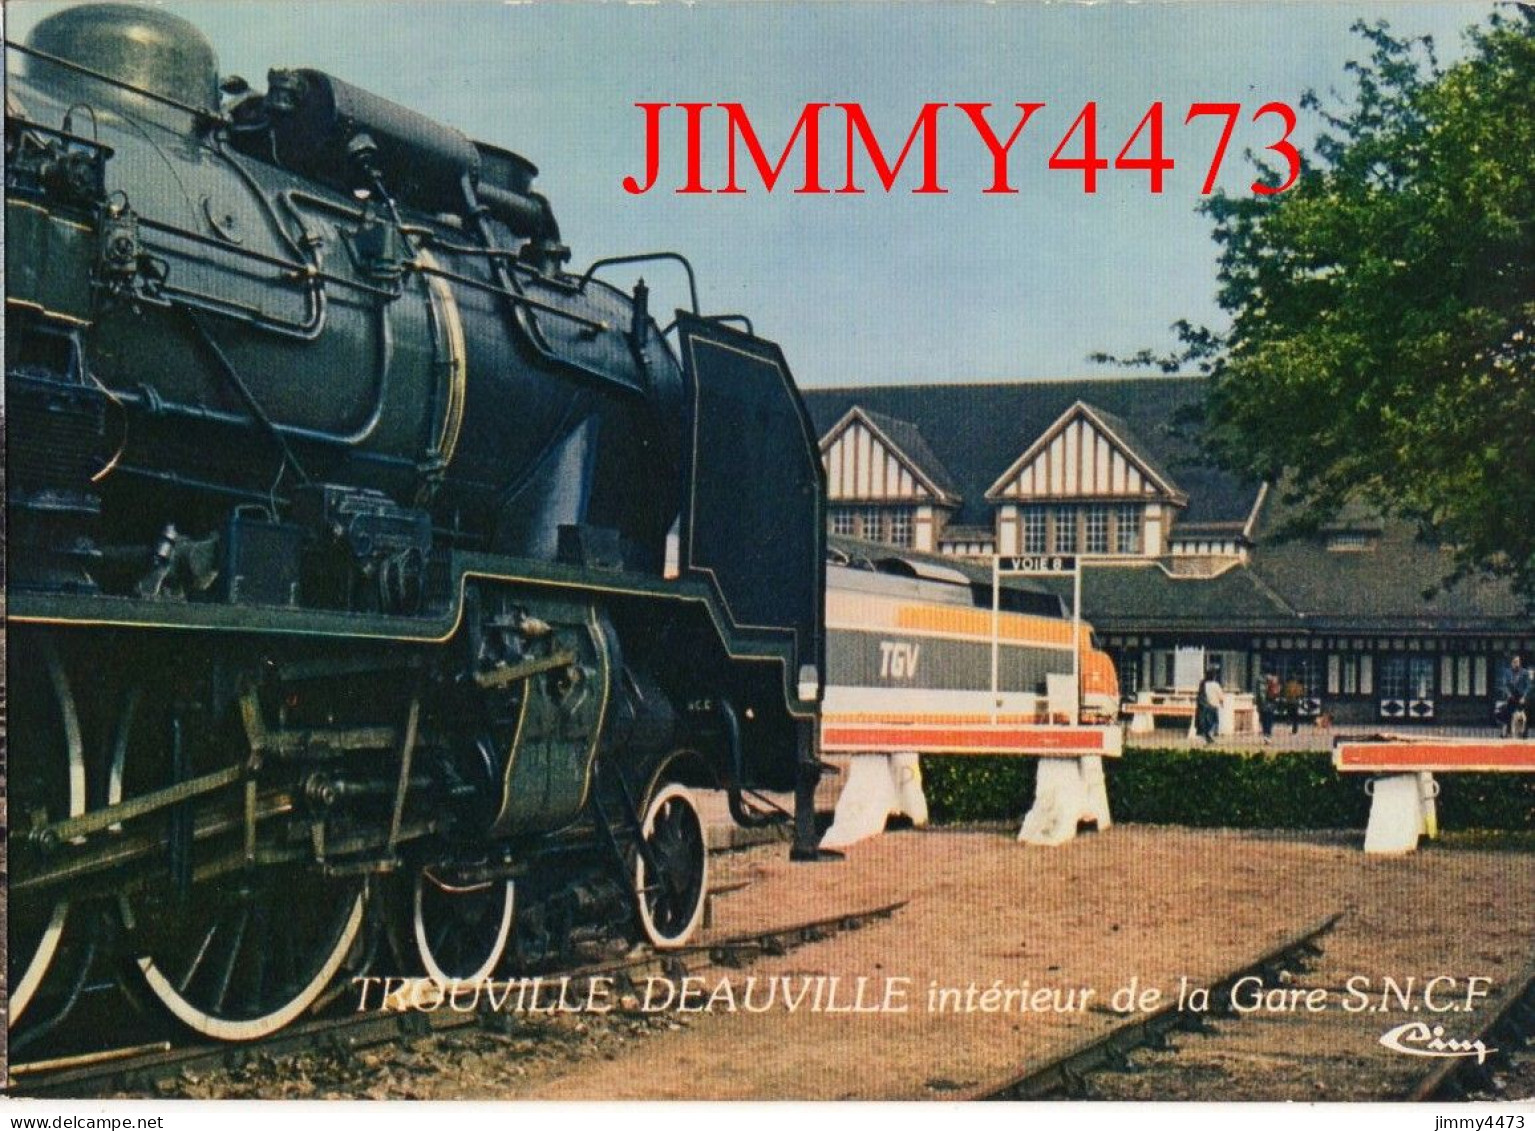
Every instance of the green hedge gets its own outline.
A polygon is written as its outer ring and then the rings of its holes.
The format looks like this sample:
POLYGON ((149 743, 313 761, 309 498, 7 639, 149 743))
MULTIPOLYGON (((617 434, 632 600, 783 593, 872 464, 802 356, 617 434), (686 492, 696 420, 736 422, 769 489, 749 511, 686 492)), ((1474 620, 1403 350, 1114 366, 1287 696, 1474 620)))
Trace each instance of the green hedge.
MULTIPOLYGON (((1323 828, 1364 828, 1370 805, 1363 788, 1368 775, 1336 773, 1329 753, 1234 753, 1197 750, 1131 750, 1119 759, 1105 759, 1111 813, 1117 821, 1208 827, 1304 829, 1323 828)), ((925 791, 934 822, 1016 820, 1034 794, 1035 758, 982 757, 924 757, 922 763, 925 791)), ((1439 821, 1445 829, 1535 830, 1535 775, 1513 774, 1440 774, 1439 821)))

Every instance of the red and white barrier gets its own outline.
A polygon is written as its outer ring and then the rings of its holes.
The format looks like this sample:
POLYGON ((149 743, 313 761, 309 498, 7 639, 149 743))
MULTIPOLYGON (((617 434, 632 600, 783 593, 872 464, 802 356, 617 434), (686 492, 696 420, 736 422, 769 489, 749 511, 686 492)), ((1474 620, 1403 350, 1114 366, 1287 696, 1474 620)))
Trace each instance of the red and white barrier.
POLYGON ((1366 785, 1372 802, 1363 848, 1370 854, 1399 854, 1414 851, 1421 836, 1438 837, 1437 800, 1439 789, 1433 774, 1455 772, 1535 772, 1535 742, 1506 739, 1449 738, 1383 735, 1368 739, 1336 741, 1333 762, 1339 772, 1371 773, 1379 775, 1366 785))
POLYGON ((1111 824, 1102 759, 1122 753, 1121 727, 1053 724, 1006 713, 1020 708, 1026 696, 1007 696, 993 719, 990 696, 971 693, 906 693, 900 701, 903 711, 871 689, 829 688, 822 720, 821 752, 852 755, 848 778, 838 799, 833 825, 821 842, 823 848, 843 847, 881 832, 888 816, 907 814, 919 825, 926 823, 927 807, 916 755, 1021 755, 1040 759, 1034 802, 1024 818, 1018 840, 1033 845, 1058 845, 1075 837, 1080 822, 1093 822, 1101 831, 1111 824))

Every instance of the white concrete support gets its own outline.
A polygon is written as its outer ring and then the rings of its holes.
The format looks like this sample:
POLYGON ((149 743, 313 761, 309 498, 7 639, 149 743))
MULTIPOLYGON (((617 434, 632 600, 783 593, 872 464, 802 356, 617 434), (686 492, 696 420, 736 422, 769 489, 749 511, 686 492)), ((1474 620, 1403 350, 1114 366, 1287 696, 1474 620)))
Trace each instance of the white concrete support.
MULTIPOLYGON (((1437 836, 1437 819, 1431 815, 1432 799, 1417 773, 1397 773, 1373 779, 1366 787, 1372 799, 1371 810, 1365 836, 1364 851, 1371 854, 1400 854, 1415 851, 1420 835, 1426 833, 1431 820, 1437 836)), ((1434 786, 1432 775, 1424 773, 1420 777, 1428 779, 1428 786, 1434 786)), ((1436 785, 1430 793, 1438 794, 1436 785)))
POLYGON ((1222 696, 1222 701, 1218 709, 1219 715, 1219 735, 1226 736, 1256 732, 1258 728, 1255 698, 1252 694, 1239 692, 1225 691, 1222 696))
POLYGON ((918 826, 926 825, 928 819, 927 804, 922 789, 919 758, 916 753, 876 754, 851 755, 847 779, 838 798, 833 823, 819 844, 825 848, 843 848, 882 833, 889 817, 907 815, 918 826))
POLYGON ((928 808, 923 788, 919 755, 911 752, 893 754, 889 756, 890 773, 895 783, 897 806, 892 815, 909 817, 915 827, 925 827, 928 823, 928 808))
POLYGON ((1046 696, 1049 721, 1053 724, 1064 723, 1075 725, 1078 720, 1079 692, 1079 676, 1075 673, 1046 673, 1046 696))
MULTIPOLYGON (((1131 713, 1128 731, 1132 734, 1149 734, 1155 732, 1155 721, 1151 710, 1144 710, 1131 713)), ((1137 694, 1136 705, 1149 708, 1152 704, 1152 694, 1148 691, 1142 691, 1137 694)))
POLYGON ((1109 829, 1111 822, 1102 755, 1087 755, 1079 759, 1084 793, 1084 813, 1082 820, 1093 822, 1099 832, 1109 829))
POLYGON ((1439 793, 1439 787, 1431 772, 1421 770, 1418 774, 1419 801, 1424 833, 1431 840, 1439 838, 1436 800, 1439 793))
POLYGON ((1035 798, 1032 806, 1025 816, 1017 840, 1022 843, 1044 846, 1060 845, 1075 838, 1080 821, 1094 821, 1100 829, 1108 827, 1109 815, 1101 756, 1064 758, 1043 757, 1039 759, 1035 798))

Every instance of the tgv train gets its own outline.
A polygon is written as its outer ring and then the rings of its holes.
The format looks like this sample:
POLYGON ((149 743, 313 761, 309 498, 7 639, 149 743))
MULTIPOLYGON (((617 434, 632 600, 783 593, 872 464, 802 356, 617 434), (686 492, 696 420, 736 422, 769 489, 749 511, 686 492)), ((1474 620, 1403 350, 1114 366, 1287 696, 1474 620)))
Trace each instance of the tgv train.
POLYGON ((1090 624, 1074 622, 1063 599, 1041 586, 1001 585, 994 612, 992 583, 946 563, 833 538, 827 577, 826 618, 828 687, 823 708, 823 736, 829 738, 848 725, 923 722, 930 725, 1104 723, 1114 720, 1119 708, 1119 685, 1111 658, 1095 645, 1090 624))

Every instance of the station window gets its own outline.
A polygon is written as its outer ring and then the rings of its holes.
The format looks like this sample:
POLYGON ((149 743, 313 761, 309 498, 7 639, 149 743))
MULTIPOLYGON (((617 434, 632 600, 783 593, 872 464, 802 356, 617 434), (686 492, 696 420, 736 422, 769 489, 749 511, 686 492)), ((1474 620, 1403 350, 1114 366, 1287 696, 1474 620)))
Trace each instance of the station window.
POLYGON ((1108 553, 1109 548, 1109 514, 1107 506, 1091 505, 1083 509, 1084 552, 1098 554, 1108 553))
POLYGON ((1045 507, 1029 506, 1022 509, 1022 552, 1028 554, 1041 554, 1047 551, 1047 528, 1045 507))
POLYGON ((1342 695, 1349 696, 1369 694, 1369 656, 1336 653, 1328 656, 1327 677, 1327 694, 1332 695, 1342 695))
MULTIPOLYGON (((1259 659, 1257 671, 1259 677, 1269 673, 1277 675, 1283 689, 1297 683, 1307 697, 1316 697, 1324 694, 1323 673, 1319 656, 1310 653, 1292 652, 1265 652, 1259 659)), ((1326 674, 1329 682, 1332 674, 1329 670, 1326 674)))
POLYGON ((891 544, 899 546, 911 546, 913 541, 913 519, 912 512, 908 509, 898 509, 891 512, 889 516, 889 536, 888 540, 891 544))
POLYGON ((1142 512, 1140 507, 1132 505, 1122 505, 1116 508, 1115 521, 1115 552, 1123 554, 1141 554, 1141 524, 1142 512))
POLYGON ((1382 659, 1380 675, 1380 694, 1383 699, 1430 699, 1434 697, 1434 663, 1431 657, 1421 656, 1390 655, 1382 659))
POLYGON ((836 535, 851 537, 855 535, 856 531, 855 517, 852 511, 846 508, 838 508, 833 510, 831 518, 831 532, 836 535))
POLYGON ((1054 537, 1052 552, 1059 554, 1076 553, 1078 548, 1077 525, 1077 511, 1075 507, 1067 506, 1059 506, 1054 509, 1053 533, 1054 537))
POLYGON ((1487 659, 1485 655, 1463 655, 1443 655, 1440 659, 1440 690, 1443 695, 1475 698, 1484 697, 1488 694, 1487 659))

